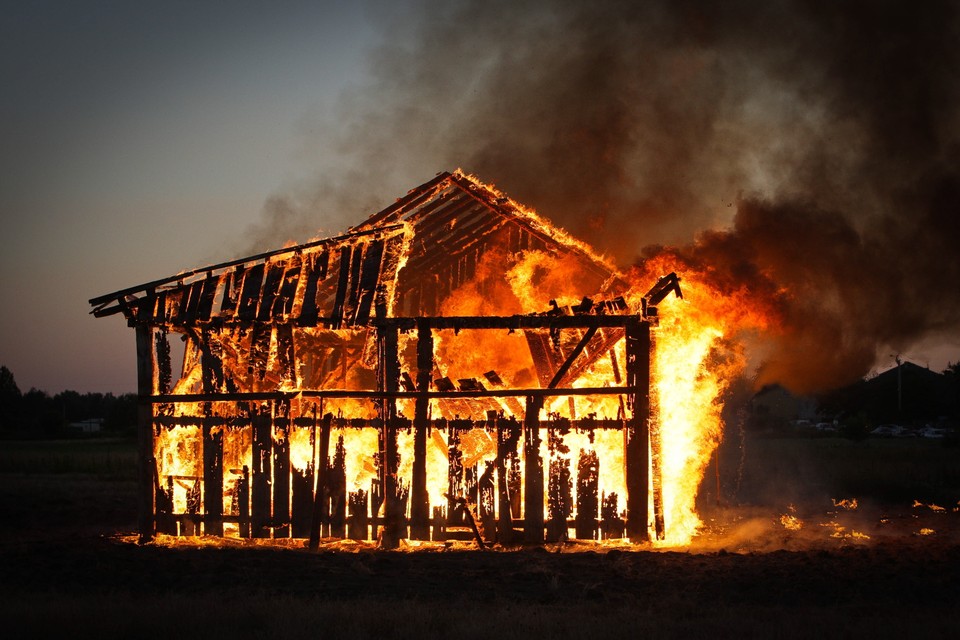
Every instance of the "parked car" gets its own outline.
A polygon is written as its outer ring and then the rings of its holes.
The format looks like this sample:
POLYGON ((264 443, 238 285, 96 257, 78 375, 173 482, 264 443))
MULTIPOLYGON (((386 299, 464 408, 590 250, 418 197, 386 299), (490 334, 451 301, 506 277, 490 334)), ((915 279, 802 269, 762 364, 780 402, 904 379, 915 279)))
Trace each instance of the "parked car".
POLYGON ((885 424, 877 427, 870 431, 871 435, 879 437, 903 437, 908 432, 904 427, 893 424, 885 424))

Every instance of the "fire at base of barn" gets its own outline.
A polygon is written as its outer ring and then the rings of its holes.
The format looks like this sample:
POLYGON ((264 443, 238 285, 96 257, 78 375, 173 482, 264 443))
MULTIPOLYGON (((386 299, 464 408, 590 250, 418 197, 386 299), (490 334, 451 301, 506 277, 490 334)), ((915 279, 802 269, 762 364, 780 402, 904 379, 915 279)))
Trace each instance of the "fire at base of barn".
POLYGON ((479 545, 567 540, 663 539, 665 530, 656 385, 651 385, 658 302, 681 290, 673 273, 638 290, 588 248, 492 188, 461 172, 440 174, 345 234, 192 271, 91 299, 94 316, 122 313, 136 333, 140 411, 140 537, 145 542, 157 535, 309 539, 315 549, 322 538, 373 540, 390 549, 404 540, 470 540, 479 545), (171 354, 182 350, 184 359, 175 372, 171 354))

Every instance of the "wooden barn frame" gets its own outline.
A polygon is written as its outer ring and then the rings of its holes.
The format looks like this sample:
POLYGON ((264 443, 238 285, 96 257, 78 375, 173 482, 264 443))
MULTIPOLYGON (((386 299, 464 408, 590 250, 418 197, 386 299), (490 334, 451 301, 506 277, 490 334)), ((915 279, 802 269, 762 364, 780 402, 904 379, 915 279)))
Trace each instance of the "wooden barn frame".
POLYGON ((372 539, 391 549, 403 539, 438 540, 472 537, 479 543, 539 543, 569 538, 649 540, 649 530, 663 538, 662 503, 658 478, 656 421, 651 421, 650 369, 657 301, 679 288, 675 275, 663 279, 643 299, 643 308, 631 313, 623 299, 624 281, 582 248, 500 194, 459 173, 443 173, 346 234, 199 269, 91 299, 96 317, 122 313, 136 332, 139 409, 139 529, 142 542, 161 534, 223 536, 227 525, 241 537, 309 538, 314 549, 322 537, 372 539), (583 286, 600 299, 536 314, 438 316, 444 297, 475 278, 493 246, 507 252, 543 251, 575 263, 583 286), (494 371, 455 383, 438 369, 435 337, 463 331, 523 335, 536 369, 537 385, 507 386, 494 371), (597 494, 597 454, 582 450, 577 462, 556 455, 568 430, 590 433, 611 429, 623 433, 624 496, 597 494), (346 491, 343 435, 335 445, 331 434, 348 429, 376 432, 375 471, 369 490, 346 491), (432 505, 428 495, 427 448, 434 431, 445 435, 446 472, 442 503, 432 505), (193 460, 190 474, 164 474, 158 442, 175 430, 186 434, 178 444, 193 460), (460 436, 477 428, 492 435, 496 455, 465 469, 460 436), (620 407, 615 418, 576 414, 574 399, 616 397, 620 407), (599 386, 577 386, 580 376, 604 357, 614 378, 599 386), (412 439, 412 469, 407 480, 398 477, 398 434, 412 439), (184 366, 175 386, 169 337, 178 333, 185 343, 184 366), (291 463, 291 441, 296 435, 309 438, 310 461, 298 466, 291 463), (568 397, 571 412, 542 415, 545 401, 568 397), (368 404, 373 413, 351 415, 330 409, 344 403, 368 404), (241 442, 249 453, 232 455, 241 442), (545 473, 543 440, 549 453, 545 473))

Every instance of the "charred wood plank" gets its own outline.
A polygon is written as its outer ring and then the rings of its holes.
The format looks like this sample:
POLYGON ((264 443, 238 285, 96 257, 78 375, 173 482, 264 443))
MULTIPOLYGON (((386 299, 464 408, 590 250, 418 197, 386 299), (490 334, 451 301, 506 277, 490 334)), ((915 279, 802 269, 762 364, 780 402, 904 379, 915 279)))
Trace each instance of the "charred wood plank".
MULTIPOLYGON (((404 510, 401 501, 402 488, 398 482, 397 474, 400 458, 397 440, 397 422, 396 399, 383 397, 378 402, 378 412, 382 425, 380 432, 379 478, 385 502, 383 534, 380 541, 383 547, 389 549, 396 548, 404 534, 404 510)), ((394 392, 398 390, 400 385, 400 368, 398 352, 398 331, 392 328, 379 328, 377 334, 379 363, 378 370, 378 389, 382 391, 394 392)))
POLYGON ((346 488, 346 453, 342 433, 338 439, 332 463, 328 468, 327 482, 328 492, 329 536, 337 538, 345 537, 347 492, 346 488))
POLYGON ((155 499, 156 509, 156 532, 160 534, 173 535, 178 535, 177 523, 173 515, 174 503, 173 495, 174 493, 174 482, 172 477, 168 476, 164 485, 158 481, 155 488, 156 494, 151 500, 155 499))
POLYGON ((511 544, 514 540, 513 517, 513 501, 519 506, 519 493, 511 481, 512 472, 516 473, 517 453, 520 431, 516 421, 494 416, 497 439, 497 452, 496 463, 498 503, 497 540, 502 544, 511 544))
POLYGON ((361 243, 354 246, 350 267, 349 290, 346 300, 346 305, 342 316, 347 319, 349 323, 352 323, 359 300, 360 277, 362 264, 365 253, 369 251, 369 244, 365 243, 361 243))
POLYGON ((555 427, 548 429, 548 445, 549 465, 548 488, 548 508, 549 518, 546 528, 548 542, 564 541, 568 539, 568 532, 567 521, 572 511, 572 483, 569 456, 570 449, 563 441, 563 435, 569 431, 569 420, 558 420, 555 427))
POLYGON ((274 537, 279 538, 290 537, 290 462, 289 401, 282 400, 274 403, 273 473, 273 508, 272 521, 274 528, 274 537))
POLYGON ((302 326, 316 326, 318 319, 318 313, 317 298, 319 282, 326 278, 329 256, 329 252, 325 251, 320 254, 312 255, 309 259, 304 261, 304 268, 308 273, 298 323, 302 326))
POLYGON ((249 373, 253 374, 257 379, 261 381, 265 378, 269 363, 270 348, 272 336, 275 327, 270 324, 255 324, 252 331, 250 351, 250 369, 249 373))
POLYGON ((310 527, 309 550, 314 551, 318 550, 322 527, 326 521, 326 508, 328 459, 331 425, 333 416, 330 412, 323 416, 318 457, 318 465, 317 484, 314 496, 314 505, 310 527))
POLYGON ((275 301, 278 296, 284 273, 286 269, 286 264, 282 262, 270 264, 266 270, 266 275, 259 301, 256 319, 261 322, 271 320, 275 301))
POLYGON ((278 255, 302 253, 306 250, 328 246, 335 246, 343 242, 357 239, 368 236, 380 237, 393 235, 403 230, 403 223, 383 225, 373 229, 355 229, 346 234, 339 236, 327 238, 246 257, 226 262, 195 269, 162 279, 127 288, 111 293, 91 298, 88 302, 91 306, 96 306, 131 295, 146 291, 151 291, 173 282, 180 282, 204 272, 217 272, 222 270, 268 259, 278 255))
POLYGON ((256 316, 257 308, 259 301, 265 265, 261 263, 253 266, 246 270, 243 280, 242 289, 238 304, 237 315, 241 320, 254 320, 256 316))
POLYGON ((211 275, 204 279, 201 290, 200 298, 196 312, 196 319, 200 321, 208 321, 212 314, 215 297, 220 280, 220 277, 211 275))
POLYGON ((191 324, 195 322, 198 316, 199 308, 201 300, 204 281, 196 281, 188 286, 188 293, 185 292, 186 304, 185 313, 180 313, 185 324, 191 324))
POLYGON ((236 496, 238 507, 239 536, 242 538, 249 538, 251 533, 250 506, 250 473, 248 465, 243 465, 241 477, 237 480, 236 496))
POLYGON ((598 485, 599 481, 599 458, 596 452, 592 450, 581 450, 579 456, 577 467, 577 498, 575 532, 576 538, 594 540, 597 536, 597 521, 599 514, 598 485))
POLYGON ((645 542, 649 540, 648 525, 649 447, 648 423, 650 415, 649 407, 650 367, 650 325, 637 319, 628 324, 626 330, 626 379, 628 388, 635 390, 627 395, 627 407, 631 415, 626 423, 625 450, 627 505, 626 534, 633 542, 645 542))
POLYGON ((223 492, 223 431, 215 428, 207 421, 203 427, 203 457, 204 479, 203 501, 204 505, 204 533, 208 535, 223 536, 223 513, 224 509, 223 492))
POLYGON ((540 453, 540 429, 539 412, 543 405, 542 398, 527 396, 523 426, 524 436, 524 456, 525 460, 524 477, 524 542, 538 544, 542 543, 544 534, 543 465, 540 453))
POLYGON ((254 407, 252 411, 252 470, 251 513, 252 536, 258 538, 270 537, 269 525, 271 518, 271 494, 270 490, 272 451, 272 418, 270 408, 254 407))
POLYGON ((367 492, 362 490, 350 493, 348 497, 349 513, 347 527, 347 534, 349 538, 356 540, 365 540, 369 539, 369 496, 367 492))
POLYGON ((454 421, 439 421, 446 422, 447 432, 448 486, 446 494, 448 498, 447 507, 448 524, 455 526, 463 521, 463 514, 457 510, 457 498, 464 496, 464 474, 462 452, 459 447, 460 439, 459 432, 460 430, 454 421))
POLYGON ((228 272, 224 275, 224 283, 219 315, 221 317, 231 317, 235 314, 242 289, 242 269, 238 267, 236 271, 228 272))
POLYGON ((287 317, 292 313, 295 300, 295 296, 302 270, 302 259, 296 258, 289 261, 281 282, 279 293, 274 302, 271 317, 287 317))
POLYGON ((496 495, 494 481, 495 461, 488 461, 483 463, 483 470, 477 483, 478 491, 478 499, 477 504, 481 530, 485 541, 492 542, 496 540, 496 529, 497 525, 495 513, 496 495))
POLYGON ((356 305, 352 325, 365 325, 369 318, 374 296, 380 278, 381 266, 384 250, 384 241, 373 241, 368 245, 363 258, 362 268, 359 279, 356 305))
POLYGON ((340 248, 339 276, 335 296, 334 305, 330 312, 331 328, 337 329, 341 328, 344 311, 344 305, 348 291, 350 273, 351 245, 346 245, 340 248))
POLYGON ((548 388, 556 388, 567 373, 574 362, 580 355, 597 332, 597 327, 589 327, 581 339, 556 372, 548 384, 548 388))
POLYGON ((625 521, 618 509, 618 502, 619 498, 617 493, 613 492, 602 497, 601 506, 601 520, 600 525, 601 539, 603 540, 624 538, 625 534, 625 521))
POLYGON ((430 426, 429 417, 429 399, 426 394, 429 390, 432 376, 434 347, 432 332, 429 327, 422 323, 418 325, 417 342, 417 376, 416 387, 422 394, 417 396, 415 403, 414 428, 414 450, 411 507, 411 538, 418 540, 429 540, 429 498, 427 490, 426 460, 427 454, 427 439, 430 426))

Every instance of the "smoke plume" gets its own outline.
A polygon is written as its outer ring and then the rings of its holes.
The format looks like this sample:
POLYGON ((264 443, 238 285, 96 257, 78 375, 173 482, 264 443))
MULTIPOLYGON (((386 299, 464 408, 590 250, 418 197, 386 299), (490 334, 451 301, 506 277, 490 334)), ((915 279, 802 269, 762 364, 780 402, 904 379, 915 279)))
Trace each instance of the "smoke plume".
POLYGON ((760 379, 807 392, 847 382, 869 371, 881 349, 903 350, 922 338, 956 331, 960 320, 960 56, 957 5, 949 1, 903 2, 730 1, 713 5, 697 2, 456 0, 421 3, 402 12, 387 5, 370 10, 383 32, 383 44, 370 56, 372 80, 345 95, 335 123, 315 123, 322 134, 306 142, 337 153, 338 163, 324 170, 324 178, 270 204, 287 219, 356 221, 373 200, 383 204, 439 171, 461 166, 628 265, 667 252, 721 289, 747 287, 758 302, 776 310, 779 326, 765 339, 760 379))

